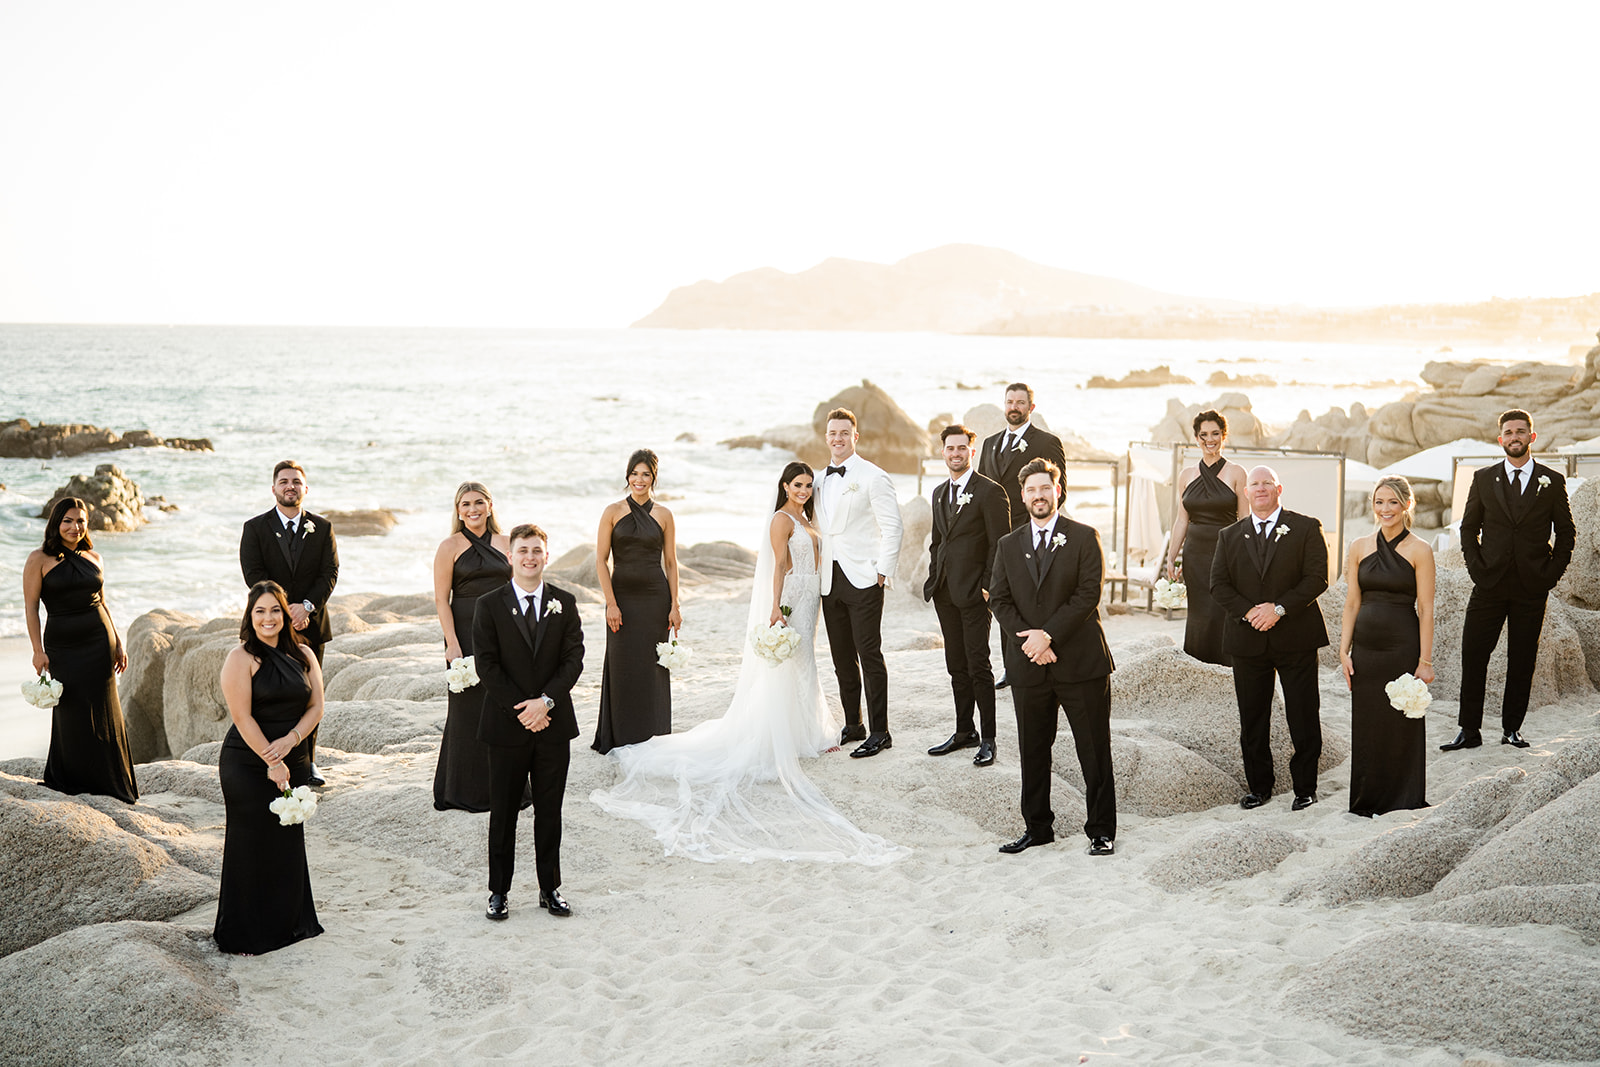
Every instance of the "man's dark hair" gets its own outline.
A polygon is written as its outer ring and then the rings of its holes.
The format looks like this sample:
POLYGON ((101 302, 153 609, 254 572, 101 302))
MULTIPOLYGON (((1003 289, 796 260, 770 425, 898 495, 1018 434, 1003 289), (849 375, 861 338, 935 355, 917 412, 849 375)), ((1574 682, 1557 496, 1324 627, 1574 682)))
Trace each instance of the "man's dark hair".
POLYGON ((962 424, 952 424, 945 427, 940 434, 941 446, 951 436, 961 435, 967 438, 969 445, 975 441, 976 433, 962 424))
POLYGON ((1524 410, 1520 409, 1511 409, 1502 413, 1499 417, 1499 426, 1503 428, 1508 421, 1521 420, 1526 422, 1531 430, 1534 422, 1533 421, 1530 414, 1524 410))

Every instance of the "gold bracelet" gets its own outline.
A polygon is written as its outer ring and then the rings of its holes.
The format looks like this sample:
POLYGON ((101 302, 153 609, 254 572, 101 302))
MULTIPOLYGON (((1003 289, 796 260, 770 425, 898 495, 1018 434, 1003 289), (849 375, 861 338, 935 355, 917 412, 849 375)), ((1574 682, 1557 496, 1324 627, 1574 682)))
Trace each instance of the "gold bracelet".
POLYGON ((296 745, 302 743, 303 739, 297 728, 291 728, 291 733, 293 733, 296 739, 296 745))
POLYGON ((1433 665, 1433 661, 1429 660, 1419 660, 1420 665, 1426 665, 1430 666, 1433 665))

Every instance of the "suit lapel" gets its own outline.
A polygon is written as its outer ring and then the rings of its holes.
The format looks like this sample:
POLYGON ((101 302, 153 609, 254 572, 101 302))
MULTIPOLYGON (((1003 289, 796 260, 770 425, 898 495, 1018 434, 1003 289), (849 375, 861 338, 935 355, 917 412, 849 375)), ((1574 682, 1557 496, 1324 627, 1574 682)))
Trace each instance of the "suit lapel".
POLYGON ((1284 511, 1279 513, 1278 521, 1272 527, 1261 550, 1261 561, 1260 568, 1263 574, 1268 570, 1275 554, 1278 543, 1283 537, 1287 537, 1293 530, 1287 523, 1288 512, 1284 511))
POLYGON ((504 595, 515 627, 531 651, 535 649, 535 641, 534 634, 522 609, 522 597, 520 592, 513 582, 507 584, 504 595))
POLYGON ((532 643, 533 652, 537 653, 552 614, 551 608, 556 602, 550 587, 546 584, 544 596, 541 603, 541 614, 534 628, 532 643))
POLYGON ((936 495, 937 505, 934 509, 934 514, 933 518, 936 528, 942 537, 946 536, 954 518, 953 506, 950 497, 950 483, 947 479, 936 495))
POLYGON ((271 535, 272 541, 276 545, 291 573, 293 569, 293 556, 292 547, 285 532, 284 524, 278 511, 274 509, 261 517, 265 531, 271 535))
POLYGON ((1037 584, 1041 586, 1052 564, 1056 553, 1055 536, 1065 536, 1065 531, 1061 529, 1063 522, 1058 517, 1056 525, 1057 528, 1038 553, 1039 561, 1037 584))

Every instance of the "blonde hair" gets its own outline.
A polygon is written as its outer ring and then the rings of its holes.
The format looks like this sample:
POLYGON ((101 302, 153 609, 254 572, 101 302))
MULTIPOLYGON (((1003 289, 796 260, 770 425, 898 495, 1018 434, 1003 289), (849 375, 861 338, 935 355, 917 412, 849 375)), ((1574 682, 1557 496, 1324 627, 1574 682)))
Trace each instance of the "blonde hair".
POLYGON ((463 531, 464 525, 460 517, 459 506, 462 499, 469 492, 481 493, 489 505, 489 515, 487 525, 487 531, 490 535, 502 532, 494 511, 492 494, 482 483, 475 481, 465 481, 455 491, 453 504, 451 534, 463 531))
POLYGON ((1377 490, 1387 487, 1394 491, 1404 508, 1403 523, 1406 529, 1410 529, 1414 521, 1415 509, 1415 501, 1412 486, 1404 476, 1391 476, 1382 477, 1373 488, 1372 497, 1374 502, 1377 490))

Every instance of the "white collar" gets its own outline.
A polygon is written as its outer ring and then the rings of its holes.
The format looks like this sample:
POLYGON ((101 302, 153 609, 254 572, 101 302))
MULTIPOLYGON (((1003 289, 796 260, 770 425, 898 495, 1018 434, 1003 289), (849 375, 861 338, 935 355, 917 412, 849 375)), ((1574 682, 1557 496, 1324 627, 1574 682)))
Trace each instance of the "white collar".
POLYGON ((951 486, 951 496, 950 498, 953 502, 957 496, 964 492, 971 479, 973 469, 969 466, 965 473, 958 479, 949 480, 948 484, 951 486))
POLYGON ((833 463, 830 456, 829 463, 825 466, 841 467, 845 469, 848 475, 850 469, 860 458, 859 452, 853 452, 850 456, 840 463, 833 463))
POLYGON ((513 584, 516 590, 520 602, 525 603, 531 597, 536 604, 542 604, 545 583, 541 580, 540 584, 532 591, 526 590, 513 580, 513 584))
POLYGON ((1040 531, 1045 532, 1047 543, 1053 533, 1060 515, 1060 511, 1052 513, 1047 523, 1041 527, 1030 518, 1030 537, 1034 545, 1038 543, 1040 531))
POLYGON ((1521 471, 1525 476, 1520 487, 1525 491, 1528 484, 1533 478, 1534 461, 1530 455, 1522 467, 1513 466, 1508 456, 1504 461, 1505 476, 1510 481, 1513 471, 1521 471))
POLYGON ((1255 527, 1259 530, 1263 522, 1267 523, 1270 528, 1276 528, 1283 510, 1281 504, 1265 519, 1257 516, 1252 512, 1249 517, 1255 527))
POLYGON ((298 525, 304 517, 304 508, 300 509, 292 516, 286 515, 282 510, 281 506, 275 505, 274 510, 277 516, 280 526, 286 527, 292 524, 298 525))
POLYGON ((1025 436, 1026 432, 1031 428, 1031 419, 1022 424, 1020 427, 1012 428, 1008 423, 1004 428, 1004 433, 1013 434, 1020 438, 1025 436))

